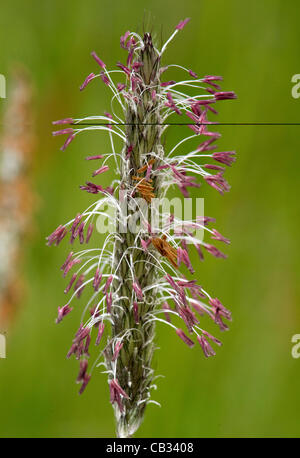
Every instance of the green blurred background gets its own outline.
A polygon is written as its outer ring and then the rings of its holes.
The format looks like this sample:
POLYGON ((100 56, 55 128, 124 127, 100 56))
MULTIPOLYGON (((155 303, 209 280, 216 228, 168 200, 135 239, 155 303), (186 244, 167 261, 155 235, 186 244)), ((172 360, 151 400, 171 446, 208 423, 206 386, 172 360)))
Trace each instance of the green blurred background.
MULTIPOLYGON (((190 16, 192 20, 168 48, 164 63, 177 63, 192 69, 201 75, 211 74, 224 75, 223 89, 236 91, 239 100, 220 103, 218 120, 225 122, 300 122, 300 100, 293 99, 291 77, 300 71, 300 56, 299 2, 274 0, 243 2, 236 0, 151 1, 146 6, 140 1, 58 1, 2 1, 0 19, 1 73, 8 75, 12 63, 21 62, 29 69, 35 88, 34 105, 38 143, 30 170, 38 200, 38 207, 32 219, 33 234, 24 245, 23 273, 27 286, 27 294, 20 305, 17 318, 7 333, 7 359, 0 361, 0 437, 113 437, 114 419, 108 396, 107 377, 96 370, 85 394, 79 398, 74 380, 77 374, 78 362, 64 358, 79 321, 78 312, 55 327, 56 307, 64 303, 64 282, 58 270, 68 250, 67 242, 56 248, 45 247, 45 237, 59 224, 67 221, 93 201, 95 197, 81 192, 77 186, 90 177, 91 166, 82 159, 90 153, 98 154, 108 148, 107 138, 102 133, 81 136, 63 154, 59 150, 63 138, 51 138, 51 120, 74 115, 100 114, 109 109, 109 92, 103 85, 93 84, 82 93, 77 89, 87 74, 98 69, 89 54, 94 49, 111 68, 119 60, 125 60, 125 52, 119 48, 119 36, 127 30, 143 31, 143 17, 150 18, 151 29, 166 39, 180 20, 190 16)), ((300 396, 299 389, 300 361, 291 357, 291 337, 300 331, 299 292, 299 127, 220 126, 219 150, 237 149, 238 162, 225 173, 232 186, 231 192, 222 197, 208 186, 201 187, 201 196, 205 197, 205 214, 217 218, 217 228, 232 240, 227 261, 206 257, 205 262, 197 265, 197 276, 202 285, 232 310, 234 319, 229 332, 221 335, 224 344, 215 357, 205 361, 200 348, 188 349, 169 328, 158 326, 157 341, 159 347, 154 362, 158 374, 163 374, 154 397, 163 407, 149 406, 137 437, 249 437, 300 436, 300 396)), ((167 144, 182 134, 171 127, 167 144)), ((0 101, 2 111, 9 98, 0 101)))

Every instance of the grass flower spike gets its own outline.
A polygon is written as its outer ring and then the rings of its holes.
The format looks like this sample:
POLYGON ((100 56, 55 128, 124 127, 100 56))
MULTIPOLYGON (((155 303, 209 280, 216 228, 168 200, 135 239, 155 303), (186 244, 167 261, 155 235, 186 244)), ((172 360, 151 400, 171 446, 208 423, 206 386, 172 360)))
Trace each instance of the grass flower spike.
POLYGON ((58 308, 57 322, 71 318, 76 298, 84 299, 82 319, 67 356, 74 356, 81 362, 77 382, 81 384, 80 393, 84 391, 95 368, 104 366, 108 379, 110 399, 115 411, 117 433, 118 437, 131 437, 140 425, 147 405, 152 402, 151 391, 155 377, 152 367, 152 359, 155 348, 155 329, 157 321, 165 323, 189 348, 198 342, 206 358, 215 354, 214 345, 222 345, 219 340, 200 327, 199 317, 204 315, 215 322, 222 331, 228 328, 226 322, 231 320, 231 314, 218 299, 213 297, 192 279, 186 277, 195 273, 189 254, 195 249, 202 261, 204 251, 220 259, 227 256, 214 245, 196 236, 196 232, 202 230, 212 242, 229 244, 229 240, 210 227, 213 219, 202 215, 187 221, 174 214, 164 212, 154 203, 166 198, 169 188, 177 186, 185 198, 189 198, 189 188, 197 188, 205 182, 222 194, 230 189, 224 177, 225 168, 235 161, 235 151, 217 152, 215 144, 220 135, 209 130, 208 114, 216 114, 215 106, 218 101, 235 98, 234 92, 222 92, 219 83, 222 77, 214 76, 200 77, 192 70, 176 65, 162 65, 162 58, 170 42, 187 24, 188 18, 177 25, 174 32, 160 50, 155 47, 150 33, 145 33, 143 37, 128 31, 121 37, 120 44, 127 54, 125 63, 118 62, 115 70, 109 70, 96 53, 92 53, 97 73, 89 73, 79 90, 95 89, 95 79, 112 92, 111 113, 79 118, 68 118, 54 122, 64 127, 53 135, 67 135, 62 151, 82 132, 96 131, 107 133, 111 143, 111 153, 100 152, 85 159, 96 164, 92 173, 93 179, 80 186, 83 191, 98 195, 87 210, 76 215, 69 223, 59 226, 48 238, 48 245, 57 245, 67 236, 71 244, 95 244, 76 252, 72 249, 61 267, 64 277, 68 278, 65 292, 68 296, 66 304, 58 308), (163 139, 170 125, 170 117, 175 123, 178 118, 190 128, 178 127, 189 132, 177 145, 166 152, 163 139), (114 230, 108 232, 101 247, 97 243, 99 237, 95 229, 106 218, 113 223, 114 230), (109 170, 113 171, 115 177, 110 186, 104 187, 101 179, 109 170), (181 81, 175 81, 166 76, 174 67, 184 75, 181 81), (97 349, 93 365, 88 363, 97 349))

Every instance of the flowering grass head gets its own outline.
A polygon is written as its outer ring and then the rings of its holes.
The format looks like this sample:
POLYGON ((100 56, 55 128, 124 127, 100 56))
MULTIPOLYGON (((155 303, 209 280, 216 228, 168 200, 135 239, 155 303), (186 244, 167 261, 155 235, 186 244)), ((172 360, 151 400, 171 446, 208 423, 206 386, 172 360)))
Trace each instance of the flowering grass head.
POLYGON ((216 152, 216 142, 220 135, 210 130, 212 124, 207 115, 217 113, 215 106, 218 101, 235 98, 234 92, 222 92, 219 84, 222 78, 218 76, 198 76, 195 71, 178 65, 161 65, 164 54, 171 41, 187 24, 187 19, 178 24, 173 33, 159 51, 156 47, 149 32, 142 37, 128 30, 121 38, 120 43, 126 54, 124 63, 118 62, 115 70, 109 70, 97 53, 91 52, 99 73, 90 73, 79 89, 86 90, 98 80, 112 92, 111 113, 74 118, 67 118, 53 123, 63 125, 63 129, 53 134, 68 136, 61 150, 66 149, 80 133, 92 131, 108 133, 112 152, 96 154, 85 158, 96 166, 91 173, 94 180, 79 186, 82 191, 97 195, 88 209, 76 215, 69 223, 59 226, 48 238, 48 245, 57 245, 67 237, 71 246, 77 240, 84 248, 76 253, 72 248, 61 268, 64 277, 68 277, 65 292, 68 296, 66 304, 58 308, 57 322, 71 318, 76 298, 84 297, 82 319, 67 356, 74 356, 81 362, 77 382, 81 384, 80 393, 84 391, 95 367, 104 367, 108 378, 110 399, 115 411, 118 437, 132 436, 141 423, 147 403, 155 402, 150 395, 155 376, 152 367, 152 358, 155 347, 155 324, 161 321, 189 347, 198 342, 206 357, 215 355, 214 345, 222 345, 219 340, 201 327, 207 316, 223 331, 227 329, 232 315, 219 300, 213 297, 192 278, 186 277, 195 273, 190 256, 194 248, 202 262, 205 251, 219 259, 227 257, 213 242, 228 244, 229 240, 210 226, 215 219, 201 215, 186 221, 174 214, 161 211, 152 202, 166 198, 170 188, 177 187, 184 197, 189 197, 190 190, 206 183, 222 194, 230 188, 224 176, 225 168, 235 161, 235 151, 216 152), (165 151, 163 139, 170 126, 179 117, 189 126, 189 133, 171 148, 165 151), (97 245, 98 238, 94 229, 103 218, 113 219, 115 229, 106 234, 102 247, 97 245), (101 176, 113 168, 114 179, 110 186, 104 187, 101 176), (176 81, 167 76, 174 66, 183 73, 182 80, 176 81), (91 344, 99 349, 93 365, 89 364, 91 344), (195 235, 197 230, 203 231, 212 240, 208 243, 195 235), (105 205, 114 210, 114 217, 104 211, 105 205), (123 145, 118 149, 115 139, 120 139, 123 145), (140 223, 135 225, 137 209, 140 223))

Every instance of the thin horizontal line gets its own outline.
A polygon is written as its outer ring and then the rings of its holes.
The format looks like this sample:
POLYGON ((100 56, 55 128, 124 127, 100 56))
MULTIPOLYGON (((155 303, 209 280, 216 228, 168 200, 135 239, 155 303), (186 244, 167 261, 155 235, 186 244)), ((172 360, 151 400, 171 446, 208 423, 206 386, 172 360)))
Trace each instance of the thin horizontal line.
POLYGON ((202 125, 230 126, 300 126, 300 122, 288 122, 284 123, 276 122, 224 122, 226 123, 218 122, 196 123, 120 123, 110 122, 112 123, 106 122, 108 123, 70 123, 70 125, 77 126, 115 126, 159 126, 192 126, 190 125, 198 126, 202 125))

